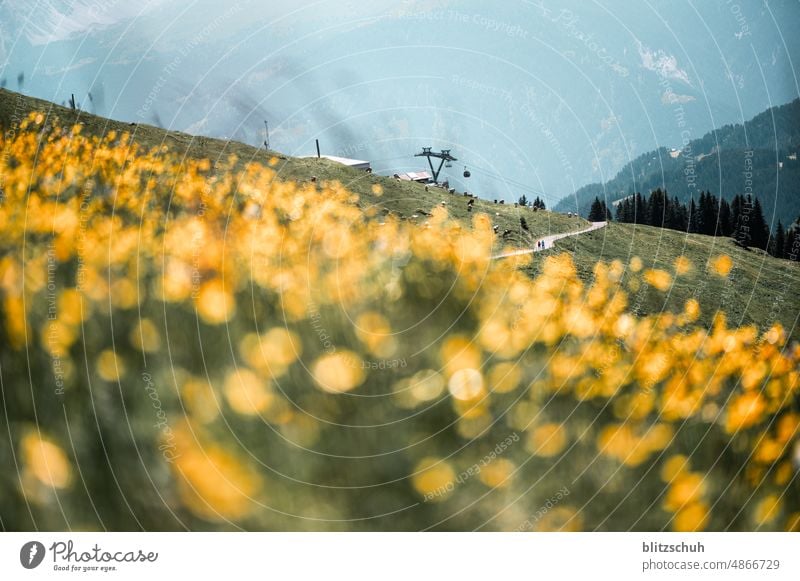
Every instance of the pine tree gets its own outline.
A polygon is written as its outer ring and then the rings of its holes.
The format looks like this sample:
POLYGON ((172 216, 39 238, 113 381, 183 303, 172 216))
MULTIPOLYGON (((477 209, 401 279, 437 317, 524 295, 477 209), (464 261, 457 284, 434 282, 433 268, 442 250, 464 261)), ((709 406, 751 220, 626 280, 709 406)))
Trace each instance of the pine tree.
POLYGON ((708 234, 708 228, 706 224, 706 216, 708 213, 708 204, 706 201, 706 192, 700 192, 700 196, 697 200, 697 225, 696 223, 697 232, 701 234, 708 234))
POLYGON ((528 205, 528 201, 526 195, 524 194, 519 198, 518 203, 520 206, 525 207, 528 205))
POLYGON ((694 198, 692 198, 688 209, 688 232, 693 233, 701 233, 701 228, 699 212, 696 204, 695 203, 694 198))
POLYGON ((671 229, 677 229, 677 207, 674 200, 671 199, 667 196, 665 196, 665 212, 664 227, 671 229))
POLYGON ((638 224, 647 224, 648 216, 649 216, 647 204, 645 198, 641 194, 637 192, 634 201, 634 214, 632 222, 638 224))
POLYGON ((775 236, 771 239, 769 253, 776 258, 784 258, 784 249, 786 242, 786 237, 783 225, 779 218, 776 229, 775 236))
POLYGON ((769 242, 770 232, 769 228, 764 218, 762 208, 759 200, 755 197, 753 204, 753 208, 750 217, 750 223, 752 243, 754 247, 764 250, 767 250, 769 242))
POLYGON ((717 198, 709 192, 701 193, 699 210, 700 216, 700 227, 703 234, 714 236, 717 232, 718 212, 719 211, 717 198))
POLYGON ((733 231, 733 224, 730 204, 723 198, 720 202, 719 217, 718 223, 719 221, 718 235, 727 237, 731 235, 733 231))
POLYGON ((735 227, 732 236, 740 246, 747 248, 752 245, 752 232, 750 222, 752 211, 752 200, 749 194, 746 197, 742 196, 736 196, 734 207, 736 210, 736 217, 735 227))
POLYGON ((629 196, 625 198, 622 204, 623 208, 623 212, 622 213, 623 217, 622 221, 626 223, 634 223, 634 205, 633 198, 629 196))
POLYGON ((648 204, 648 219, 646 223, 653 226, 662 226, 664 221, 665 206, 664 199, 664 195, 660 188, 650 193, 648 204))
POLYGON ((588 218, 589 221, 596 222, 604 221, 607 211, 604 203, 600 201, 596 196, 591 206, 588 218))

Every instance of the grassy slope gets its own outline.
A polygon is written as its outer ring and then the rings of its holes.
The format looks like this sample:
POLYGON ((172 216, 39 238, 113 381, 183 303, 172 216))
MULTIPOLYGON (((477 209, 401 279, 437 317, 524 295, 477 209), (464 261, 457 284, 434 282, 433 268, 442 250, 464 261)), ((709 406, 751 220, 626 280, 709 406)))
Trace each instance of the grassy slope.
POLYGON ((360 205, 365 208, 376 207, 378 216, 391 212, 404 219, 412 219, 413 214, 419 214, 415 221, 424 221, 427 217, 417 211, 428 212, 443 201, 447 202, 451 216, 469 223, 473 214, 481 212, 489 214, 501 233, 506 229, 512 232, 504 239, 498 239, 498 245, 531 245, 535 237, 584 228, 589 222, 556 213, 517 209, 513 207, 477 200, 472 214, 466 211, 466 199, 460 194, 452 195, 441 189, 429 187, 427 192, 423 185, 370 174, 326 160, 287 157, 277 152, 270 152, 237 142, 190 135, 146 125, 120 122, 82 112, 76 112, 49 102, 0 89, 0 127, 6 131, 32 111, 39 111, 60 119, 63 124, 83 123, 86 134, 102 135, 111 130, 131 133, 135 142, 147 149, 164 144, 177 155, 191 158, 226 159, 232 154, 236 155, 242 164, 250 161, 264 163, 276 156, 280 159, 276 169, 283 180, 306 181, 314 177, 321 181, 337 180, 360 196, 360 205), (383 195, 377 196, 372 193, 374 183, 383 186, 383 195), (520 228, 520 216, 525 217, 529 230, 525 231, 520 228))
POLYGON ((779 320, 794 338, 800 339, 798 325, 800 314, 800 270, 797 263, 773 258, 760 251, 743 249, 735 245, 731 239, 691 234, 647 226, 611 223, 606 228, 580 236, 567 238, 556 243, 556 249, 571 251, 583 279, 590 280, 594 263, 599 259, 607 261, 618 259, 627 264, 632 256, 640 256, 646 268, 661 268, 673 274, 673 262, 677 256, 684 255, 692 261, 694 268, 690 274, 677 278, 669 291, 662 293, 644 284, 637 293, 630 292, 630 303, 638 306, 638 311, 643 314, 657 313, 663 310, 680 311, 687 299, 694 297, 701 303, 701 322, 708 326, 716 310, 724 310, 728 317, 729 324, 756 324, 763 330, 770 321, 779 320), (728 254, 733 260, 734 266, 727 281, 706 270, 707 261, 721 254, 728 254))
MULTIPOLYGON (((769 319, 778 319, 798 338, 797 322, 800 311, 800 272, 796 264, 771 258, 757 251, 746 251, 737 247, 728 239, 686 234, 644 226, 611 223, 606 229, 558 241, 555 248, 572 252, 582 276, 589 281, 594 263, 599 259, 608 261, 619 259, 626 263, 633 256, 640 256, 647 267, 663 268, 671 271, 674 258, 684 253, 697 266, 691 275, 679 278, 668 293, 664 294, 643 286, 643 290, 631 297, 641 313, 654 313, 665 309, 680 310, 687 299, 694 296, 701 302, 702 320, 707 325, 716 310, 722 308, 727 312, 731 323, 756 323, 762 325, 769 319), (735 265, 730 282, 705 273, 707 259, 725 252, 733 257, 735 265)), ((274 156, 279 156, 278 172, 281 179, 303 181, 315 176, 320 180, 338 180, 360 196, 360 205, 365 208, 378 207, 378 217, 389 211, 407 220, 419 210, 427 212, 445 200, 448 204, 450 214, 458 219, 469 221, 465 197, 421 185, 354 170, 327 160, 292 158, 236 142, 194 136, 141 124, 129 124, 70 110, 48 102, 0 89, 0 127, 7 130, 31 111, 41 111, 60 118, 63 123, 83 122, 86 133, 101 135, 110 130, 130 132, 137 143, 146 148, 167 145, 175 154, 194 158, 225 159, 233 153, 243 162, 252 161, 266 163, 274 156), (373 184, 381 184, 384 194, 379 197, 372 193, 373 184)), ((477 200, 474 213, 484 212, 490 215, 501 231, 508 229, 513 232, 498 244, 528 245, 539 235, 582 229, 588 222, 553 212, 534 212, 477 200), (520 216, 524 216, 529 227, 528 233, 520 229, 520 216)), ((530 270, 536 271, 540 261, 536 260, 530 270)), ((425 216, 420 214, 416 221, 425 221, 425 216)))

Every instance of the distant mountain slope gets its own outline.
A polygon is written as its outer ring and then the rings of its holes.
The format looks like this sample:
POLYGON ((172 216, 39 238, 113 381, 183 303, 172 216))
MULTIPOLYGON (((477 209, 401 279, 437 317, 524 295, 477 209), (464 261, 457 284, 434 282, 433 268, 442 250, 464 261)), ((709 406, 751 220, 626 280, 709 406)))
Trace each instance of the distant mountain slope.
MULTIPOLYGON (((403 181, 351 168, 327 159, 299 158, 257 148, 232 140, 217 139, 168 130, 144 124, 123 122, 63 107, 50 102, 0 88, 0 134, 13 135, 19 123, 32 112, 41 112, 67 126, 76 123, 82 123, 84 134, 102 136, 111 131, 130 134, 133 142, 146 150, 164 146, 177 155, 190 159, 208 159, 214 162, 226 160, 234 154, 243 170, 246 163, 274 164, 279 180, 301 183, 339 181, 359 197, 359 205, 369 216, 379 219, 389 214, 404 219, 423 223, 433 208, 446 203, 450 216, 467 224, 479 213, 489 214, 498 231, 497 252, 508 246, 531 246, 534 240, 549 234, 572 231, 589 225, 585 221, 549 212, 535 212, 530 208, 515 208, 513 204, 501 205, 477 198, 469 208, 463 194, 413 182, 403 181)), ((0 138, 0 155, 4 152, 0 138)))
POLYGON ((554 208, 560 211, 577 211, 586 216, 594 197, 605 199, 608 204, 637 192, 648 193, 657 188, 664 189, 684 202, 704 189, 730 200, 734 195, 747 192, 748 185, 761 201, 768 221, 780 219, 785 223, 793 222, 800 213, 800 166, 796 158, 800 143, 800 98, 790 103, 767 110, 744 124, 727 125, 688 143, 679 151, 662 148, 643 154, 628 164, 611 180, 604 184, 594 183, 580 188, 576 193, 561 200, 554 208))

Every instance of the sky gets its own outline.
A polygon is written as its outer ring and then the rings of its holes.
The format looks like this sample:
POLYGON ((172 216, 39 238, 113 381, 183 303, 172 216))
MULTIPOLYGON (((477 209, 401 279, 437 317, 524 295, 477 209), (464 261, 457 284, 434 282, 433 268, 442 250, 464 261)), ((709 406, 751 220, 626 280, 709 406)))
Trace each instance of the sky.
POLYGON ((609 180, 628 161, 658 146, 676 147, 724 124, 744 121, 771 106, 782 104, 800 96, 795 70, 800 58, 800 3, 793 1, 718 0, 568 1, 389 0, 351 1, 192 1, 6 0, 0 4, 0 76, 10 89, 64 104, 73 92, 83 108, 116 119, 157 124, 171 129, 262 144, 265 119, 269 122, 271 147, 291 155, 309 155, 319 138, 324 153, 370 160, 378 173, 422 170, 424 165, 412 155, 425 146, 450 150, 459 159, 445 172, 452 185, 489 198, 516 200, 521 194, 543 196, 550 204, 587 183, 609 180), (463 179, 463 167, 469 167, 472 177, 463 179))

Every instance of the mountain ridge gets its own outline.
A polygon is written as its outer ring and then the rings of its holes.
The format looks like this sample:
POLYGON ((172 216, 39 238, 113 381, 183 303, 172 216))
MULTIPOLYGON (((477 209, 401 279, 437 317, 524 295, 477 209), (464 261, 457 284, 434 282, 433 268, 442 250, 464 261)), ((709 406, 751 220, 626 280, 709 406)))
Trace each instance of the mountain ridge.
POLYGON ((702 191, 709 191, 728 200, 739 194, 753 193, 762 202, 768 222, 776 223, 779 218, 785 223, 792 223, 800 213, 800 165, 797 160, 797 153, 800 148, 800 98, 789 103, 767 109, 743 124, 728 124, 684 144, 681 149, 662 147, 643 153, 627 164, 611 179, 604 183, 592 183, 579 188, 575 193, 560 200, 553 208, 559 211, 575 211, 586 216, 595 196, 605 200, 608 205, 636 193, 649 194, 651 190, 661 189, 685 202, 702 191))

